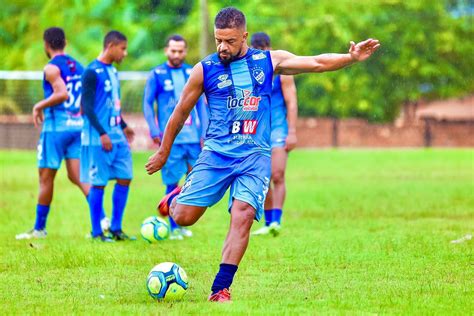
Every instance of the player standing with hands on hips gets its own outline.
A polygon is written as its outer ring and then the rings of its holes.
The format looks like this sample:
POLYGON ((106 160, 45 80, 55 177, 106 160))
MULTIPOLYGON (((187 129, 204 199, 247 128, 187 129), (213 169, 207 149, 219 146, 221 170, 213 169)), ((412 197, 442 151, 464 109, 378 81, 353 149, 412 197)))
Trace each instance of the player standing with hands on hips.
POLYGON ((166 127, 159 150, 151 156, 145 167, 149 175, 153 174, 162 168, 168 158, 174 140, 200 96, 205 92, 210 112, 209 126, 203 150, 191 173, 188 175, 180 193, 175 192, 164 197, 163 205, 170 209, 170 214, 179 225, 186 226, 192 225, 203 215, 207 208, 218 202, 230 186, 229 210, 231 217, 229 230, 223 247, 221 264, 212 286, 209 301, 225 302, 231 300, 230 289, 235 273, 248 245, 250 230, 254 219, 259 220, 263 212, 265 197, 268 189, 271 171, 270 116, 272 80, 273 74, 293 75, 304 73, 334 71, 367 59, 380 47, 379 41, 371 39, 358 43, 351 42, 349 52, 345 54, 325 54, 314 56, 297 56, 284 50, 272 51, 264 51, 248 48, 247 41, 246 21, 243 12, 231 7, 220 10, 215 19, 214 30, 217 52, 207 57, 199 63, 195 65, 178 103, 166 127))

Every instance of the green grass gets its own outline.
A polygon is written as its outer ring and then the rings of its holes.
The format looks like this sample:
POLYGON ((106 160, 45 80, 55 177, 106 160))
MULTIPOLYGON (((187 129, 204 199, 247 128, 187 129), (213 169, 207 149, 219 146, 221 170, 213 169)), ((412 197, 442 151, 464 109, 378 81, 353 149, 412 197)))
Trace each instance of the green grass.
MULTIPOLYGON (((474 150, 421 150, 341 151, 297 151, 290 155, 287 178, 288 195, 284 215, 284 227, 280 237, 252 238, 233 284, 233 304, 222 305, 205 302, 219 263, 221 248, 229 223, 225 199, 209 210, 193 228, 196 237, 182 242, 167 241, 150 246, 142 240, 132 243, 98 244, 84 238, 90 228, 87 204, 79 191, 69 183, 62 168, 56 183, 56 190, 48 225, 49 236, 46 240, 28 242, 15 240, 14 235, 32 227, 38 186, 34 152, 0 152, 1 179, 0 224, 0 314, 227 314, 352 314, 472 314, 474 307, 474 273, 473 240, 455 244, 449 242, 474 231, 474 150), (145 288, 146 275, 154 265, 164 261, 174 261, 185 269, 190 279, 190 287, 183 301, 174 303, 156 303, 148 295, 145 288)), ((149 153, 136 153, 134 157, 135 175, 124 222, 125 231, 138 235, 141 221, 154 213, 154 208, 164 189, 159 176, 147 176, 143 168, 149 153)), ((105 195, 109 212, 112 187, 110 183, 105 195)))

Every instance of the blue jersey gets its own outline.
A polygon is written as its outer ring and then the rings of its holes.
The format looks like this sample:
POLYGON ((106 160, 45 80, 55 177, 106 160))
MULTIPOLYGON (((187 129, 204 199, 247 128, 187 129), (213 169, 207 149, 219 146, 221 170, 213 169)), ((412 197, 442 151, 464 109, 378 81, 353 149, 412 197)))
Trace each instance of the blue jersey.
MULTIPOLYGON (((143 106, 144 114, 150 129, 150 137, 161 137, 168 121, 182 93, 184 86, 188 79, 192 68, 190 65, 184 64, 178 68, 171 67, 166 63, 158 66, 151 72, 146 85, 143 106), (155 100, 157 103, 158 124, 156 125, 154 107, 155 100)), ((199 143, 204 127, 202 122, 207 122, 207 115, 203 101, 200 99, 191 112, 179 134, 177 136, 174 143, 176 144, 199 143)))
MULTIPOLYGON (((80 131, 83 125, 83 121, 80 113, 81 93, 81 76, 83 72, 83 68, 81 64, 71 57, 67 55, 58 55, 51 59, 48 64, 54 65, 59 68, 61 77, 66 86, 69 98, 64 102, 44 109, 44 115, 43 132, 60 131, 80 131)), ((53 89, 50 83, 44 78, 43 79, 44 99, 50 97, 53 93, 53 89)))
MULTIPOLYGON (((86 69, 85 72, 94 71, 97 78, 94 105, 94 110, 100 124, 110 138, 112 143, 126 142, 125 136, 120 125, 121 121, 120 89, 117 71, 111 64, 106 64, 95 59, 86 69)), ((85 115, 84 120, 84 125, 82 133, 82 146, 97 145, 101 145, 99 132, 90 124, 89 120, 85 115)))
POLYGON ((284 99, 281 87, 281 79, 280 75, 276 75, 273 80, 273 84, 271 102, 272 115, 271 122, 272 131, 277 130, 281 130, 282 133, 286 135, 288 134, 287 111, 286 105, 284 99))
POLYGON ((217 53, 210 55, 202 61, 204 81, 204 89, 210 111, 209 125, 206 135, 204 150, 211 150, 226 156, 235 158, 248 156, 254 153, 260 153, 271 156, 270 138, 271 110, 271 100, 273 69, 270 52, 253 49, 249 48, 246 54, 228 64, 221 63, 217 53))

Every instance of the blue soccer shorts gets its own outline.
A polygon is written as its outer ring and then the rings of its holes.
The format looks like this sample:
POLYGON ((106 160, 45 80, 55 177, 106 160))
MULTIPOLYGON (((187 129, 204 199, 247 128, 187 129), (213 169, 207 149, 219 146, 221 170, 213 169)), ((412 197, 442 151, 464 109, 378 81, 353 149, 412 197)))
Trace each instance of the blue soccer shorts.
POLYGON ((81 131, 73 132, 63 131, 61 132, 42 132, 39 139, 37 147, 37 154, 38 168, 42 168, 59 169, 63 159, 80 159, 81 143, 81 131))
POLYGON ((130 148, 128 143, 124 142, 114 143, 111 151, 106 151, 100 146, 82 146, 80 162, 80 176, 81 182, 90 184, 96 186, 103 186, 107 185, 108 181, 114 179, 131 180, 133 176, 132 167, 132 157, 130 148))
POLYGON ((198 142, 193 144, 174 144, 171 149, 170 154, 167 161, 163 167, 161 171, 162 181, 166 185, 178 184, 180 179, 188 172, 188 165, 192 167, 196 162, 201 152, 201 146, 198 142))
POLYGON ((203 150, 193 169, 186 179, 181 192, 178 197, 177 203, 188 205, 205 207, 215 205, 222 197, 230 186, 229 209, 230 212, 233 200, 236 199, 250 204, 256 211, 255 219, 259 221, 263 214, 265 198, 268 190, 271 173, 271 158, 260 153, 256 153, 246 157, 236 158, 231 158, 209 150, 203 150))
POLYGON ((288 135, 288 133, 287 129, 283 127, 278 127, 280 128, 272 128, 271 133, 271 148, 284 147, 285 147, 286 143, 286 139, 288 135))

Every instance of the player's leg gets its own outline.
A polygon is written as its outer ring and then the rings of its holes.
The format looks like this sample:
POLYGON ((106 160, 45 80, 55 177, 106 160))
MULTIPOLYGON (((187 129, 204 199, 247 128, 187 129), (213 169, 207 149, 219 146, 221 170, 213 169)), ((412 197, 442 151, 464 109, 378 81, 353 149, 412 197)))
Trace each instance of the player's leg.
POLYGON ((39 193, 36 208, 36 218, 34 228, 27 232, 16 235, 16 239, 20 239, 41 238, 46 237, 46 230, 45 230, 47 218, 50 210, 50 206, 53 197, 54 181, 57 169, 59 169, 62 158, 61 153, 56 143, 57 138, 54 132, 42 132, 37 147, 38 170, 39 174, 39 193))
MULTIPOLYGON (((170 154, 166 163, 163 167, 161 173, 163 183, 166 185, 166 190, 165 195, 170 194, 175 191, 178 186, 179 180, 185 175, 187 170, 186 163, 185 155, 186 145, 174 144, 171 149, 170 154)), ((176 240, 183 240, 184 238, 180 225, 177 224, 172 217, 167 214, 168 212, 163 211, 160 215, 168 216, 171 234, 169 239, 176 240)), ((178 189, 176 192, 180 191, 178 189)))
POLYGON ((249 204, 245 202, 237 200, 233 201, 231 211, 231 219, 229 231, 225 240, 222 252, 222 260, 217 274, 211 288, 212 293, 208 300, 213 301, 221 301, 223 296, 228 296, 228 300, 230 300, 230 295, 229 290, 236 272, 239 264, 247 248, 249 240, 251 226, 255 217, 255 209, 249 204))
POLYGON ((67 173, 69 180, 79 188, 86 197, 88 196, 90 188, 88 184, 80 182, 80 160, 79 162, 81 151, 81 132, 72 132, 68 134, 66 153, 65 155, 66 161, 67 173))
POLYGON ((212 293, 209 298, 210 301, 226 301, 230 300, 230 294, 229 289, 232 283, 239 264, 247 248, 250 234, 250 230, 254 219, 259 220, 262 216, 266 194, 268 190, 269 181, 271 170, 268 166, 270 165, 270 158, 259 154, 254 154, 235 166, 236 172, 240 173, 235 179, 231 187, 230 194, 231 204, 230 208, 231 216, 231 222, 228 234, 225 241, 222 253, 222 259, 219 271, 216 276, 211 289, 212 293))
POLYGON ((109 165, 111 179, 117 179, 112 196, 112 215, 110 232, 115 240, 136 240, 134 236, 129 236, 123 232, 122 225, 123 218, 129 193, 129 187, 133 176, 132 169, 132 158, 130 148, 127 143, 114 144, 113 152, 115 155, 109 165))
POLYGON ((104 235, 101 225, 101 215, 103 208, 104 190, 110 175, 109 167, 107 162, 110 158, 111 153, 106 152, 99 146, 82 146, 81 151, 80 166, 80 181, 91 185, 88 197, 92 230, 91 235, 93 239, 108 242, 114 241, 112 239, 104 235))
POLYGON ((276 235, 279 231, 281 226, 281 220, 286 193, 285 173, 288 155, 286 149, 282 147, 276 147, 272 149, 272 175, 271 177, 273 186, 272 199, 273 206, 272 211, 270 227, 270 232, 276 235))

